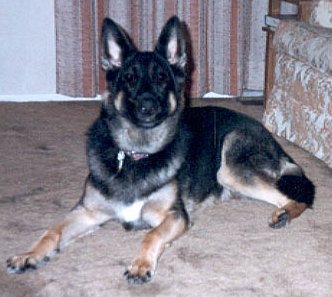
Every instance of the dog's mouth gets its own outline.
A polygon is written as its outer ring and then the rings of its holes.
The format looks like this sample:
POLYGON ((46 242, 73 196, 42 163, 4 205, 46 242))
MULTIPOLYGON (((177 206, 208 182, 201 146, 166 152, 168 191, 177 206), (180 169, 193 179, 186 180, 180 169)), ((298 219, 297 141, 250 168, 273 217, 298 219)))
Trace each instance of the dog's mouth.
POLYGON ((139 126, 146 128, 151 128, 159 124, 162 120, 162 113, 159 106, 155 106, 147 107, 146 105, 140 106, 142 105, 138 105, 136 108, 135 113, 136 121, 139 126))
POLYGON ((145 119, 141 119, 137 118, 136 125, 141 128, 148 129, 154 128, 155 127, 162 123, 163 119, 145 119))
POLYGON ((168 109, 161 99, 156 95, 152 95, 148 93, 143 93, 143 94, 135 98, 134 105, 133 103, 132 108, 130 108, 134 122, 138 126, 144 128, 152 128, 157 126, 164 121, 167 117, 168 113, 168 109))
POLYGON ((159 125, 167 118, 168 114, 165 110, 164 113, 161 109, 155 110, 151 112, 146 112, 139 109, 136 109, 136 111, 134 115, 134 121, 137 126, 144 129, 153 128, 159 125))

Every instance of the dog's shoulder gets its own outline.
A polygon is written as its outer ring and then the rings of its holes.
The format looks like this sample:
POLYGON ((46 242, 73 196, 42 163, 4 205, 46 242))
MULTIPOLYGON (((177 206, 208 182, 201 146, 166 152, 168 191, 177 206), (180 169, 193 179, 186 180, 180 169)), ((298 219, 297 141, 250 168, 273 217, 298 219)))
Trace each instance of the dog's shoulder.
POLYGON ((97 118, 96 118, 94 122, 92 123, 87 132, 87 148, 88 150, 93 148, 98 150, 103 151, 112 147, 113 142, 112 137, 109 131, 108 122, 107 124, 107 119, 101 115, 97 118))

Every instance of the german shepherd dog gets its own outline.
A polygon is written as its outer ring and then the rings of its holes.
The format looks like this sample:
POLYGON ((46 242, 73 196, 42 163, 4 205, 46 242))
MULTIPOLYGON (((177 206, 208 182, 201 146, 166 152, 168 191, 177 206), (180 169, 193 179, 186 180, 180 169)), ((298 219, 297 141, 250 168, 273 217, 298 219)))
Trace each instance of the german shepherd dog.
POLYGON ((141 284, 150 281, 155 273, 157 263, 167 244, 184 234, 190 225, 188 202, 199 203, 212 196, 222 200, 234 193, 273 204, 276 208, 270 221, 270 228, 282 228, 292 219, 297 217, 307 208, 312 206, 315 192, 314 186, 301 169, 284 151, 267 130, 258 122, 248 117, 228 109, 212 107, 194 108, 185 108, 184 96, 186 57, 184 36, 180 20, 175 15, 166 22, 153 52, 142 52, 137 50, 127 34, 119 25, 107 18, 103 22, 101 39, 102 65, 106 72, 107 88, 102 104, 100 115, 88 131, 87 151, 89 171, 82 197, 65 219, 51 228, 35 243, 30 251, 7 259, 8 272, 18 273, 37 268, 54 253, 79 236, 92 231, 109 220, 118 220, 127 229, 148 229, 137 255, 124 274, 129 283, 141 284))

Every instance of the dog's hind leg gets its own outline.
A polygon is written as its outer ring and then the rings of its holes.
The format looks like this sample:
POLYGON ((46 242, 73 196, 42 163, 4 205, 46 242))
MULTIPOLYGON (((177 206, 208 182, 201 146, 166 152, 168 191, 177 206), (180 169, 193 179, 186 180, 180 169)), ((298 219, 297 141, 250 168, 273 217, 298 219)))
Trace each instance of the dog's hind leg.
MULTIPOLYGON (((270 224, 271 228, 279 228, 284 226, 289 221, 299 216, 307 208, 312 206, 314 198, 315 189, 313 184, 304 174, 301 168, 291 160, 279 147, 272 138, 268 137, 264 139, 265 143, 263 147, 260 146, 260 139, 255 143, 252 141, 248 147, 248 143, 244 143, 242 133, 237 131, 229 134, 225 139, 222 151, 222 159, 220 168, 217 174, 217 179, 220 184, 230 190, 250 198, 261 200, 277 206, 277 209, 273 212, 270 224), (273 153, 267 150, 273 147, 275 151, 279 150, 277 157, 272 165, 273 153), (272 146, 266 145, 266 141, 271 141, 272 146)), ((246 134, 245 136, 250 138, 250 135, 246 134)))
POLYGON ((312 206, 314 201, 315 192, 315 188, 313 184, 306 176, 300 167, 289 160, 283 160, 281 167, 281 173, 276 182, 275 186, 278 191, 288 197, 290 200, 288 203, 277 210, 273 213, 271 227, 277 228, 281 218, 287 215, 289 220, 293 219, 301 215, 303 211, 307 208, 312 206))
MULTIPOLYGON (((79 205, 68 214, 63 221, 55 225, 47 231, 41 237, 33 246, 30 251, 10 258, 7 261, 7 271, 10 273, 22 273, 28 270, 35 269, 42 265, 45 262, 57 251, 61 249, 77 237, 84 235, 93 231, 100 225, 104 223, 111 218, 109 214, 99 209, 92 204, 87 206, 79 205)), ((98 199, 102 199, 102 195, 98 191, 87 185, 84 198, 88 201, 98 201, 98 199)))

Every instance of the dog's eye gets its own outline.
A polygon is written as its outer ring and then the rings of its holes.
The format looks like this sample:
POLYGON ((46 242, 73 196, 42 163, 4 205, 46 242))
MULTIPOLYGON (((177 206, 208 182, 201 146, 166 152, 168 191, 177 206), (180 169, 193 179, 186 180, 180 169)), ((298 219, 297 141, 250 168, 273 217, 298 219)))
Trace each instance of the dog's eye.
POLYGON ((130 72, 126 73, 125 73, 123 77, 124 81, 129 84, 132 84, 136 81, 136 77, 134 73, 130 72))

